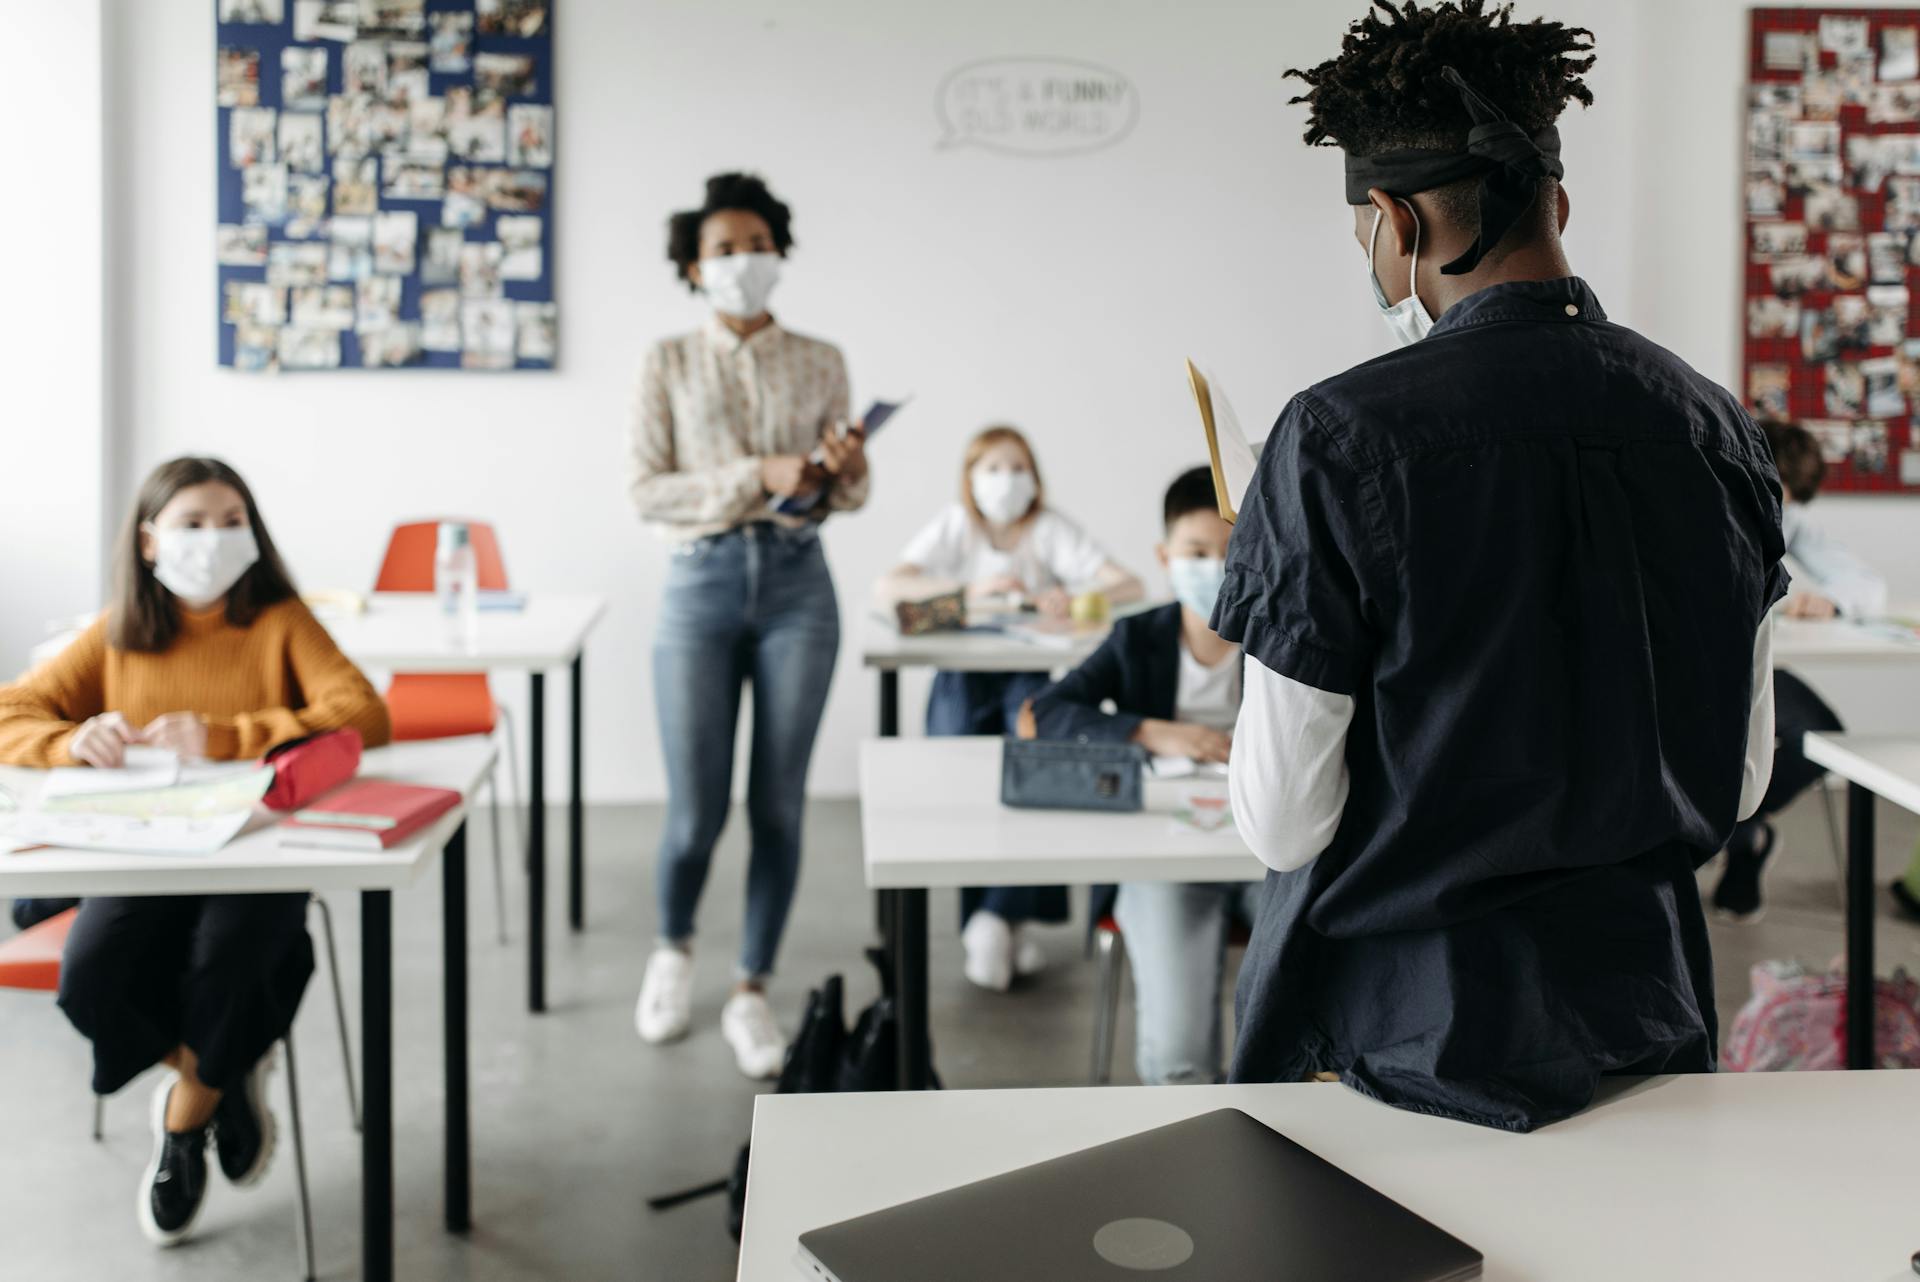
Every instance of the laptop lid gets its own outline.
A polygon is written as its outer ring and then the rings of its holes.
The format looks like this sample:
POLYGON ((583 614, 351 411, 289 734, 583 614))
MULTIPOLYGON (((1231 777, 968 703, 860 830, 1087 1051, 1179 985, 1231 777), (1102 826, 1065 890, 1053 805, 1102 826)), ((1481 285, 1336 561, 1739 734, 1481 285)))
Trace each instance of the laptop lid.
POLYGON ((802 1234, 799 1267, 817 1282, 1201 1282, 1448 1282, 1480 1275, 1481 1253, 1238 1110, 1222 1109, 802 1234))

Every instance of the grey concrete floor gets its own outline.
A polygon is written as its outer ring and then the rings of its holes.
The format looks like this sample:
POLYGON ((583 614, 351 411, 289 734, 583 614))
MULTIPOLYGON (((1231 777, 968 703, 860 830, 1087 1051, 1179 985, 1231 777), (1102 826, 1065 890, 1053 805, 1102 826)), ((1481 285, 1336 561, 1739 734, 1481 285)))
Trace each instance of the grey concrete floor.
MULTIPOLYGON (((630 806, 589 811, 589 930, 550 936, 549 1014, 524 1012, 524 884, 509 866, 510 943, 495 942, 489 848, 479 832, 470 848, 475 1231, 459 1240, 442 1232, 439 896, 437 876, 395 897, 395 1059, 399 1276, 410 1279, 624 1278, 717 1282, 734 1276, 734 1255, 717 1198, 656 1215, 644 1207, 646 1196, 724 1175, 748 1129, 755 1086, 737 1076, 716 1028, 738 933, 744 851, 738 822, 723 841, 703 911, 694 1036, 673 1048, 647 1048, 634 1036, 630 1013, 653 924, 649 872, 660 810, 630 806)), ((157 1073, 108 1102, 105 1143, 88 1141, 87 1048, 44 996, 0 992, 0 1276, 44 1279, 294 1278, 294 1181, 284 1145, 263 1187, 239 1193, 216 1181, 193 1244, 156 1252, 141 1239, 132 1211, 149 1145, 145 1110, 157 1073)), ((938 1065, 951 1087, 1082 1084, 1087 1071, 1095 987, 1093 968, 1080 960, 1080 924, 1047 934, 1053 969, 1010 997, 973 991, 958 974, 954 895, 934 895, 932 1000, 938 1065)), ((807 865, 774 997, 790 1025, 809 985, 831 971, 846 972, 855 1009, 876 991, 859 951, 869 940, 872 901, 860 884, 857 808, 847 801, 813 805, 807 865)), ((1840 895, 1820 804, 1810 797, 1785 816, 1783 853, 1769 872, 1769 916, 1756 927, 1714 929, 1723 1022, 1740 1006, 1753 962, 1787 956, 1822 965, 1841 950, 1840 895)), ((359 1147, 350 1123, 323 960, 296 1025, 321 1277, 359 1274, 359 1147)), ((1881 807, 1880 881, 1901 869, 1916 837, 1912 818, 1881 807)), ((1887 919, 1884 902, 1879 963, 1920 970, 1920 929, 1887 919)), ((357 991, 357 904, 346 895, 334 898, 350 1006, 357 991)), ((1128 1020, 1123 1019, 1116 1081, 1131 1082, 1128 1020)))

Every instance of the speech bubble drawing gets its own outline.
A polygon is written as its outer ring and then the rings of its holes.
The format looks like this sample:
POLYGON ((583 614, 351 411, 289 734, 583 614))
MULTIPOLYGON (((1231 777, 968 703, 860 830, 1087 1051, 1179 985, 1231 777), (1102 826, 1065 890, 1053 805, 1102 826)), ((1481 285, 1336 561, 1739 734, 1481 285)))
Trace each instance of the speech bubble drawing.
POLYGON ((943 132, 936 145, 939 150, 973 146, 1007 154, 1040 157, 1080 154, 1115 145, 1125 139, 1137 123, 1140 109, 1137 88, 1123 73, 1094 63, 1064 58, 1012 57, 974 61, 955 69, 942 80, 936 95, 936 110, 943 132))

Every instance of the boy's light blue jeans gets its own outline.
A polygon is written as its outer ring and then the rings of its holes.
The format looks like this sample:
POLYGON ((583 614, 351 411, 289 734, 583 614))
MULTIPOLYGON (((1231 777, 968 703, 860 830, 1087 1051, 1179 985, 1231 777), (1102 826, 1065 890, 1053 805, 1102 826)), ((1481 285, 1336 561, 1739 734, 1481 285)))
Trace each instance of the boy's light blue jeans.
POLYGON ((1209 1084, 1223 1080, 1221 1005, 1227 939, 1231 919, 1252 923, 1262 882, 1223 884, 1129 883, 1120 887, 1114 916, 1122 932, 1135 992, 1136 1071, 1144 1084, 1209 1084))
POLYGON ((656 870, 661 937, 677 944, 691 939, 713 848, 728 817, 742 684, 754 688, 747 797, 750 843, 744 930, 738 968, 741 978, 760 978, 771 972, 798 881, 807 770, 837 654, 841 626, 835 590, 816 532, 755 523, 675 551, 656 627, 653 658, 656 707, 670 794, 656 870))

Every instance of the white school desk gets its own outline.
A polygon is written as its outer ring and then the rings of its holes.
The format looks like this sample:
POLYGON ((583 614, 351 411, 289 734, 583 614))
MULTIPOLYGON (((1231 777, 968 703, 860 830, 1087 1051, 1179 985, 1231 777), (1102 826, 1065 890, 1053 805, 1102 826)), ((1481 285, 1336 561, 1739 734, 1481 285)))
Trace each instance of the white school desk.
POLYGON ((1914 813, 1920 813, 1920 739, 1820 733, 1807 733, 1802 749, 1809 760, 1848 780, 1846 900, 1846 949, 1848 986, 1846 1042, 1848 1068, 1872 1068, 1875 1062, 1873 1002, 1875 907, 1878 890, 1874 881, 1875 832, 1873 799, 1878 795, 1914 813))
MULTIPOLYGON (((361 901, 363 1258, 365 1279, 385 1281, 394 1274, 391 892, 411 885, 442 850, 446 1221, 449 1232, 464 1232, 471 1226, 466 947, 465 809, 491 771, 497 750, 487 737, 470 737, 399 745, 367 752, 360 775, 459 791, 466 800, 414 839, 386 852, 361 852, 282 847, 271 825, 248 831, 211 855, 145 855, 40 848, 0 855, 0 897, 276 893, 314 891, 359 891, 361 901)), ((37 796, 41 772, 0 767, 0 782, 23 804, 37 796)))
POLYGON ((805 1231, 1218 1108, 1240 1108, 1485 1253, 1485 1282, 1912 1282, 1908 1258, 1920 1245, 1920 1167, 1903 1135, 1920 1109, 1920 1073, 1693 1075, 1609 1082, 1609 1096, 1583 1114, 1525 1136, 1388 1108, 1338 1085, 1092 1088, 759 1097, 738 1282, 798 1282, 797 1237, 805 1231))
POLYGON ((1170 814, 1191 782, 1148 778, 1143 812, 1107 814, 1006 808, 999 801, 1002 740, 990 737, 870 740, 862 743, 860 765, 861 818, 866 882, 887 900, 883 913, 900 1017, 899 1082, 905 1090, 929 1085, 927 889, 968 885, 1041 885, 1141 881, 1242 881, 1263 878, 1265 870, 1231 828, 1209 834, 1180 830, 1170 814))
POLYGON ((1900 632, 1896 627, 1872 622, 1861 623, 1843 619, 1809 620, 1775 617, 1773 655, 1776 664, 1787 665, 1797 662, 1844 664, 1920 664, 1920 635, 1900 632))
POLYGON ((529 730, 530 774, 528 797, 528 964, 529 1010, 545 1010, 546 807, 545 802, 545 670, 565 665, 570 668, 569 924, 574 931, 582 930, 584 918, 584 857, 582 695, 582 653, 586 637, 605 612, 606 598, 592 595, 531 594, 521 611, 483 610, 479 612, 477 644, 471 649, 458 649, 448 642, 448 622, 431 593, 374 593, 364 614, 319 616, 342 651, 359 665, 406 673, 449 673, 507 669, 527 671, 530 683, 529 730))
POLYGON ((907 637, 882 620, 869 619, 862 640, 863 665, 879 673, 879 735, 889 738, 898 734, 898 679, 901 669, 917 667, 963 672, 1002 673, 1062 671, 1076 666, 1095 651, 1106 636, 1104 632, 1076 639, 1064 646, 1040 645, 988 631, 950 631, 907 637))

